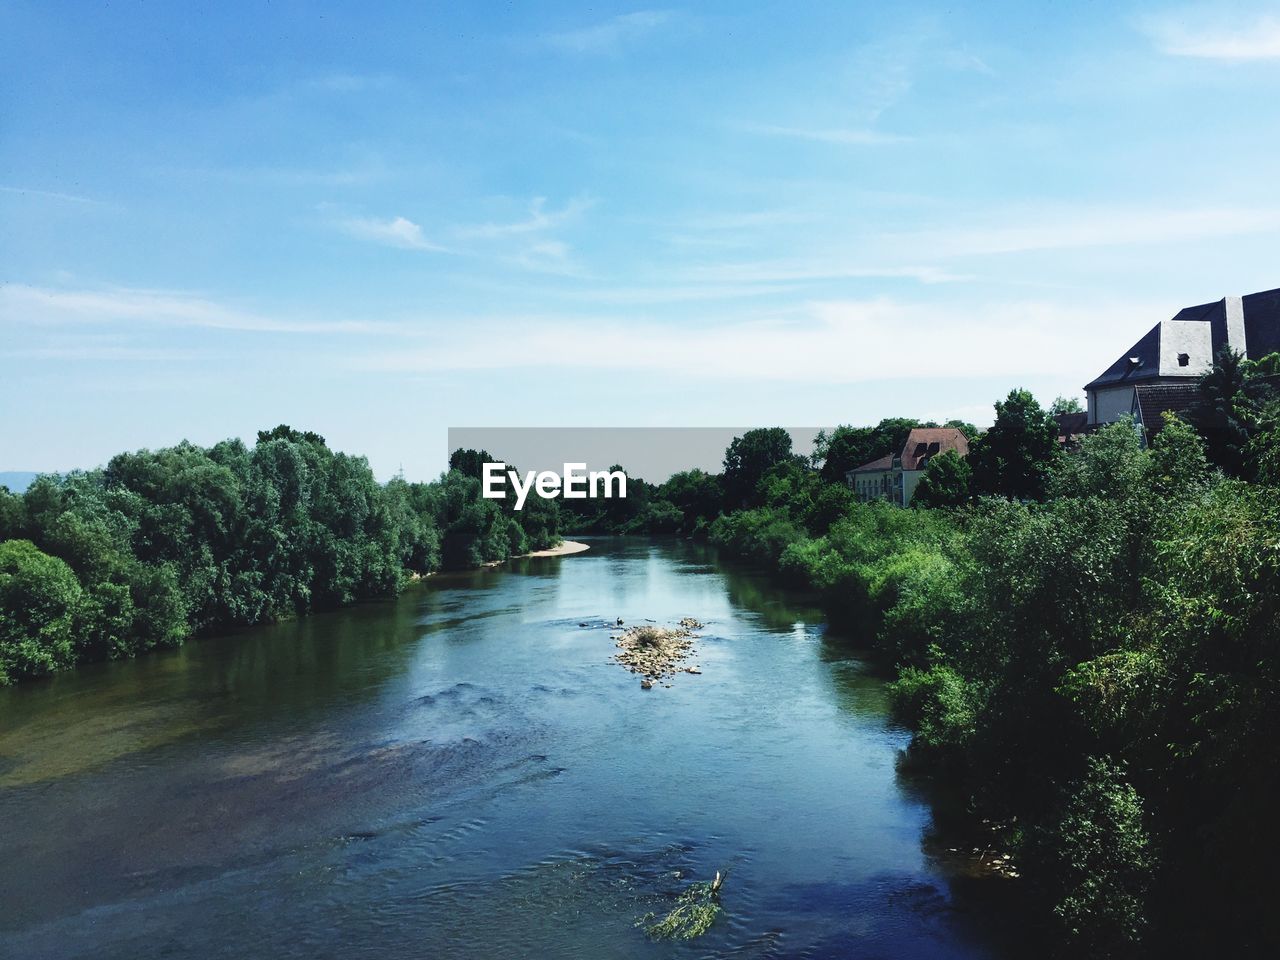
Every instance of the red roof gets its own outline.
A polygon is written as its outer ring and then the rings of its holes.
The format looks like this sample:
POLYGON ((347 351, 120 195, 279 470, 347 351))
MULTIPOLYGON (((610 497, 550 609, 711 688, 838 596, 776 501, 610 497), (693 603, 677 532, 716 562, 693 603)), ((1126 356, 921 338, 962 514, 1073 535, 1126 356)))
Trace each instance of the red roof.
POLYGON ((962 459, 969 455, 969 442, 964 433, 957 428, 917 428, 911 430, 905 443, 901 455, 902 470, 922 470, 930 458, 949 451, 955 451, 962 459))
POLYGON ((862 472, 880 472, 891 469, 893 459, 892 455, 886 455, 856 468, 851 472, 855 473, 862 472))
MULTIPOLYGON (((923 470, 929 458, 948 451, 954 451, 963 458, 969 455, 969 442, 963 432, 955 428, 916 428, 911 430, 900 454, 902 470, 923 470)), ((851 473, 870 472, 882 472, 893 468, 896 456, 886 455, 855 468, 851 473)))

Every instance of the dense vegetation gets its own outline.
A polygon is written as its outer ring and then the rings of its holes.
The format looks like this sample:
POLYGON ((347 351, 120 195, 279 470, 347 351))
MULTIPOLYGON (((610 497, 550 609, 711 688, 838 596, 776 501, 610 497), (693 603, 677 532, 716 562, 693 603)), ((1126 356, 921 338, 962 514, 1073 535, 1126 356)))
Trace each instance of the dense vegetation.
POLYGON ((554 544, 558 538, 558 513, 540 500, 517 517, 504 502, 481 499, 478 470, 467 472, 466 451, 457 453, 449 471, 435 484, 377 483, 365 459, 331 451, 321 436, 281 427, 260 434, 254 447, 230 440, 206 449, 187 443, 167 449, 117 455, 101 470, 38 478, 20 498, 0 488, 0 684, 46 674, 79 662, 132 656, 155 647, 173 646, 195 633, 250 625, 398 592, 408 578, 440 569, 472 567, 554 544))
POLYGON ((1280 754, 1270 742, 1280 723, 1280 356, 1254 363, 1225 352, 1201 383, 1201 401, 1184 422, 1170 417, 1148 448, 1129 423, 1104 428, 1065 452, 1052 414, 1079 406, 1061 399, 1047 412, 1023 389, 996 404, 995 424, 982 435, 965 423, 972 453, 932 458, 911 509, 858 501, 843 481, 845 470, 897 450, 918 421, 899 419, 822 434, 813 458, 798 457, 783 429, 750 430, 730 445, 719 476, 692 469, 656 485, 631 477, 626 500, 529 501, 524 512, 478 497, 484 451, 458 451, 436 484, 375 483, 365 461, 330 451, 320 437, 280 427, 249 448, 238 442, 120 455, 100 471, 40 479, 21 497, 0 493, 0 683, 45 674, 78 661, 127 656, 206 630, 249 624, 394 592, 413 573, 473 566, 552 544, 561 530, 697 535, 819 593, 834 625, 871 639, 895 670, 895 707, 916 732, 908 760, 960 799, 969 819, 1012 853, 1037 917, 1051 920, 1066 956, 1276 954, 1280 922, 1271 906, 1271 865, 1280 843, 1271 801, 1280 789, 1280 754))
POLYGON ((1028 394, 1018 390, 998 406, 996 425, 975 444, 969 475, 947 456, 930 463, 933 502, 951 509, 899 509, 882 502, 848 505, 834 518, 814 506, 828 496, 819 483, 779 484, 788 467, 775 465, 761 476, 751 507, 724 515, 710 528, 713 542, 821 592, 833 623, 869 636, 898 671, 893 690, 898 711, 916 732, 909 759, 963 801, 974 823, 992 824, 990 841, 1011 850, 1038 915, 1053 920, 1059 945, 1068 956, 1273 954, 1280 945, 1280 923, 1271 907, 1273 856, 1280 851, 1280 830, 1270 809, 1280 783, 1280 757, 1271 740, 1280 723, 1280 471, 1280 420, 1268 368, 1227 357, 1203 383, 1203 400, 1190 416, 1204 435, 1170 416, 1148 450, 1128 423, 1104 428, 1067 454, 1048 441, 1051 421, 1028 394))

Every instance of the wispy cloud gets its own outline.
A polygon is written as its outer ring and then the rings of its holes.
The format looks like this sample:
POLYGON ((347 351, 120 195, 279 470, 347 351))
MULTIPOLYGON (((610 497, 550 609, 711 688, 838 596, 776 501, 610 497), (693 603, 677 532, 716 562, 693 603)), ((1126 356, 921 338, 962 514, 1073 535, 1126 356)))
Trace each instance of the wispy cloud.
POLYGON ((824 143, 855 146, 871 146, 905 142, 912 138, 868 128, 817 128, 771 125, 745 125, 741 128, 747 132, 766 136, 783 137, 824 143))
POLYGON ((1233 61, 1245 61, 1280 58, 1280 17, 1264 14, 1255 14, 1247 18, 1237 17, 1230 22, 1223 22, 1221 14, 1201 9, 1190 9, 1175 13, 1165 13, 1142 20, 1140 26, 1160 51, 1167 55, 1233 61))
POLYGON ((579 54, 617 54, 627 44, 646 37, 673 20, 673 15, 670 11, 658 10, 644 10, 617 16, 589 26, 542 34, 537 39, 540 44, 558 51, 579 54))
POLYGON ((340 227, 354 237, 380 244, 405 249, 438 252, 448 252, 446 247, 428 240, 424 234, 420 225, 402 216, 397 216, 389 219, 369 218, 349 218, 339 222, 340 227))
POLYGON ((86 205, 103 206, 107 205, 105 201, 68 193, 8 185, 0 185, 0 192, 24 196, 28 196, 86 205))
POLYGON ((930 265, 881 265, 867 264, 854 255, 844 258, 821 256, 813 257, 692 266, 682 274, 688 280, 714 283, 766 283, 770 284, 849 279, 905 279, 927 284, 959 282, 973 279, 969 275, 930 265))
POLYGON ((302 84, 306 89, 336 93, 352 93, 386 89, 394 83, 393 78, 388 74, 334 73, 311 78, 302 84))
POLYGON ((36 325, 79 324, 125 324, 140 323, 176 327, 189 327, 267 333, 301 334, 377 332, 388 325, 365 321, 295 321, 231 307, 195 294, 134 288, 80 289, 60 289, 18 284, 0 285, 0 323, 36 325))
POLYGON ((494 238, 547 231, 575 219, 594 203, 588 198, 573 198, 558 210, 548 210, 546 198, 536 197, 530 202, 528 216, 514 221, 502 223, 489 223, 471 226, 464 226, 457 229, 458 235, 475 238, 494 238))
POLYGON ((467 324, 433 325, 428 343, 375 352, 352 360, 360 370, 426 373, 442 370, 546 368, 613 370, 668 376, 712 377, 745 383, 792 382, 844 384, 899 379, 1058 376, 1064 370, 1091 372, 1108 361, 1118 331, 1140 331, 1175 308, 1169 305, 1128 302, 1061 303, 1033 301, 943 304, 877 298, 814 302, 771 319, 742 322, 664 324, 614 316, 571 322, 546 316, 489 324, 481 332, 467 324), (909 330, 914 343, 927 344, 927 349, 909 350, 909 363, 904 367, 903 331, 909 330))
POLYGON ((1034 251, 1119 246, 1149 246, 1280 231, 1280 209, 1211 207, 1183 209, 1106 207, 1071 210, 1046 205, 1011 216, 1005 223, 953 226, 905 233, 887 234, 878 239, 882 248, 932 258, 1017 253, 1034 251))

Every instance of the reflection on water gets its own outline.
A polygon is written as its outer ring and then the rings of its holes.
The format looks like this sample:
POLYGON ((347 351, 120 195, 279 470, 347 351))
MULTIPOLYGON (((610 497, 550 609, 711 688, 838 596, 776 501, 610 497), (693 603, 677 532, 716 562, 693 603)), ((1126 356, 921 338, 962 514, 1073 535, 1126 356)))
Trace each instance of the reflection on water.
POLYGON ((824 636, 818 610, 693 545, 601 539, 585 555, 515 562, 506 569, 432 578, 397 600, 191 644, 181 651, 97 667, 0 694, 0 955, 30 957, 503 956, 990 957, 952 895, 952 883, 921 850, 929 810, 894 773, 907 734, 886 722, 883 685, 845 644, 824 636), (697 657, 704 672, 647 693, 615 663, 608 624, 621 615, 629 623, 694 616, 708 624, 697 657), (666 911, 687 883, 727 869, 723 919, 694 944, 651 943, 634 924, 644 913, 666 911))

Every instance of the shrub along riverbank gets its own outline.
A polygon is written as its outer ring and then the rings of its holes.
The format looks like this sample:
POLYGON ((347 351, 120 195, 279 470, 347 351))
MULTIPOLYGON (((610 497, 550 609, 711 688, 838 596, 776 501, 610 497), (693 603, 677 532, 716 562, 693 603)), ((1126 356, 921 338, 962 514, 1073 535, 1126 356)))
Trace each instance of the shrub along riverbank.
POLYGON ((250 448, 238 441, 119 455, 101 470, 38 479, 21 498, 0 491, 0 683, 46 674, 80 661, 129 656, 205 631, 238 627, 393 593, 413 574, 475 566, 554 544, 560 531, 675 533, 699 537, 820 593, 834 627, 869 638, 898 673, 892 688, 898 711, 916 732, 908 758, 962 802, 974 821, 995 824, 1031 899, 1068 957, 1280 954, 1280 919, 1271 906, 1280 829, 1271 808, 1280 787, 1280 756, 1271 739, 1280 727, 1280 357, 1254 364, 1226 353, 1202 381, 1194 428, 1171 418, 1147 450, 1129 423, 1102 429, 1069 454, 1058 450, 1056 424, 1027 391, 1011 391, 985 435, 956 422, 972 439, 968 460, 942 455, 931 460, 912 509, 858 501, 842 481, 846 469, 899 448, 915 421, 897 419, 822 435, 813 458, 796 457, 785 429, 752 430, 732 442, 718 476, 691 469, 655 486, 631 478, 626 500, 554 502, 531 498, 523 512, 479 496, 484 451, 457 451, 436 484, 376 483, 365 460, 330 451, 321 437, 280 426, 250 448))
POLYGON ((1005 825, 1000 838, 1071 956, 1133 956, 1144 947, 1157 955, 1248 955, 1280 944, 1272 856, 1280 847, 1273 801, 1280 786, 1280 754, 1273 741, 1280 724, 1280 505, 1274 488, 1235 481, 1209 469, 1201 440, 1189 427, 1172 420, 1147 451, 1127 423, 1106 428, 1047 467, 1043 504, 987 497, 959 510, 906 510, 880 503, 846 505, 834 521, 804 491, 758 497, 762 505, 721 516, 710 528, 712 542, 820 592, 834 625, 868 635, 899 671, 892 688, 898 709, 916 732, 910 756, 965 801, 974 816, 1005 825))
POLYGON ((190 635, 247 626, 397 593, 409 578, 441 569, 464 569, 552 546, 560 540, 555 504, 534 500, 517 516, 506 502, 481 499, 478 466, 460 453, 444 476, 435 483, 376 482, 366 460, 330 450, 321 436, 283 426, 260 434, 254 447, 232 439, 207 448, 186 443, 167 449, 117 455, 104 469, 38 478, 21 497, 0 489, 0 685, 50 673, 81 662, 133 656, 153 648, 177 645, 190 635))

